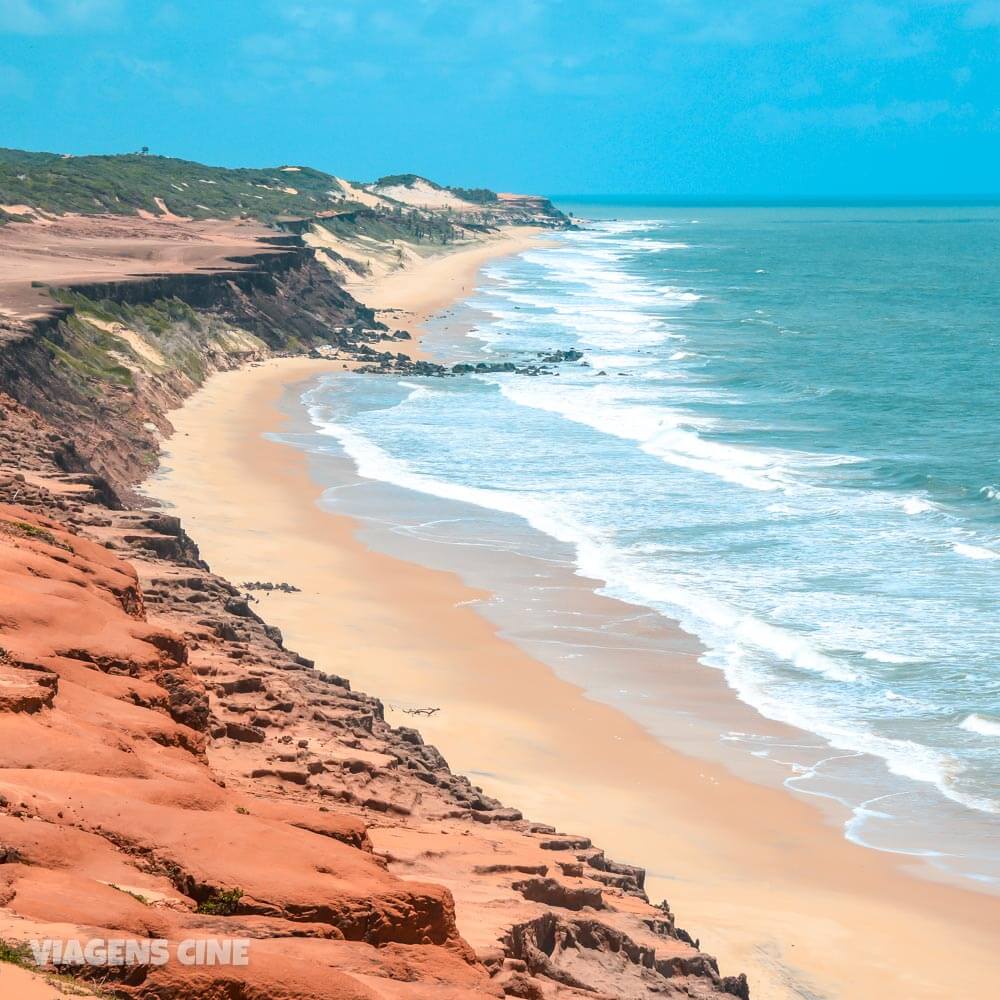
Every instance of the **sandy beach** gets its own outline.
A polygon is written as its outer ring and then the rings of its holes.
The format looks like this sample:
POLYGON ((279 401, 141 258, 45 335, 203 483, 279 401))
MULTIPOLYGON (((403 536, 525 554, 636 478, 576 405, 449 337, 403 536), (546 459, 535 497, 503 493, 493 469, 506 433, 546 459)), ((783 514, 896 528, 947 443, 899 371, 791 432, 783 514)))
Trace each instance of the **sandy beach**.
MULTIPOLYGON (((294 583, 302 593, 271 593, 260 611, 283 631, 288 645, 389 703, 441 707, 418 725, 456 768, 532 818, 592 837, 615 857, 649 868, 649 898, 668 898, 682 926, 691 926, 725 969, 746 971, 754 997, 931 998, 983 995, 1000 970, 995 944, 1000 904, 995 898, 917 878, 901 856, 882 854, 849 844, 818 809, 779 790, 736 778, 722 766, 681 755, 660 744, 618 710, 597 703, 499 635, 469 603, 479 596, 456 577, 371 552, 356 539, 357 524, 317 507, 321 487, 310 478, 305 455, 264 436, 288 425, 283 404, 318 373, 340 371, 341 364, 284 358, 213 377, 173 418, 176 434, 166 443, 162 469, 145 491, 175 509, 214 570, 233 580, 279 580, 294 583)), ((398 309, 408 323, 420 322, 470 291, 482 263, 497 254, 518 252, 536 236, 521 230, 506 238, 431 259, 373 282, 353 284, 351 294, 377 309, 398 309)), ((414 720, 389 714, 397 725, 414 720)))

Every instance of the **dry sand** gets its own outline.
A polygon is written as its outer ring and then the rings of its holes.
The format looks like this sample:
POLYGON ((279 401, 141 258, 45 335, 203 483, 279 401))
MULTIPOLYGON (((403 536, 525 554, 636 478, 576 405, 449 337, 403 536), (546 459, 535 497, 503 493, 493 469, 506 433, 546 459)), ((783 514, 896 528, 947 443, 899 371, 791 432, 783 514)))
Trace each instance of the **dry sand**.
POLYGON ((250 265, 229 259, 269 252, 288 252, 261 242, 275 238, 275 232, 258 223, 232 220, 177 223, 177 216, 155 217, 146 212, 142 216, 66 215, 31 223, 12 223, 0 228, 0 299, 5 303, 4 313, 21 319, 48 314, 54 308, 51 298, 32 283, 63 285, 79 282, 124 280, 149 274, 241 270, 250 265))
MULTIPOLYGON (((667 897, 679 918, 720 961, 723 973, 747 972, 755 999, 822 997, 928 999, 988 995, 1000 972, 996 947, 1000 902, 994 897, 922 880, 908 870, 906 859, 853 846, 812 806, 783 791, 737 779, 723 767, 687 757, 663 746, 621 713, 588 698, 503 638, 467 603, 479 596, 454 576, 371 552, 356 539, 356 523, 324 512, 315 503, 322 489, 309 478, 303 453, 263 437, 286 421, 277 405, 288 388, 340 365, 316 361, 280 360, 214 377, 175 417, 176 434, 166 449, 163 472, 148 485, 148 492, 175 507, 214 570, 234 580, 262 579, 292 581, 303 593, 268 595, 261 612, 284 631, 288 645, 387 701, 440 706, 442 711, 418 724, 455 767, 530 817, 591 837, 614 857, 650 868, 650 898, 667 897)), ((423 318, 467 290, 486 257, 516 249, 518 244, 493 243, 432 261, 355 294, 375 306, 392 305, 423 318)))

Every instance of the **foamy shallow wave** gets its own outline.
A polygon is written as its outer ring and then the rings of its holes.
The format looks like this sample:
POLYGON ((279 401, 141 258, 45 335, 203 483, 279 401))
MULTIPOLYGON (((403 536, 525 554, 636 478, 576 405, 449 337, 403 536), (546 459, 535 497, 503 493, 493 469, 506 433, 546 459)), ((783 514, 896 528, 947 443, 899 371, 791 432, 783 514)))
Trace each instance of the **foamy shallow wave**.
POLYGON ((587 354, 586 359, 591 366, 596 369, 639 369, 648 368, 656 363, 654 358, 637 356, 633 354, 615 354, 600 352, 593 352, 587 354))
POLYGON ((591 228, 596 231, 609 234, 625 234, 639 232, 645 232, 662 228, 662 220, 654 219, 630 220, 625 221, 613 220, 596 221, 591 223, 591 228))
POLYGON ((602 386, 589 389, 572 386, 529 383, 522 380, 496 379, 504 396, 517 404, 551 412, 604 433, 638 442, 643 450, 666 462, 723 479, 758 491, 771 491, 787 488, 792 482, 785 465, 786 456, 779 453, 771 454, 709 441, 701 437, 690 427, 698 421, 694 416, 665 408, 623 401, 615 389, 602 386))
POLYGON ((673 303, 685 305, 695 303, 702 300, 703 296, 687 290, 673 286, 660 286, 659 290, 663 296, 673 303))
POLYGON ((818 652, 809 642, 711 597, 632 572, 622 559, 622 554, 604 539, 593 537, 592 530, 562 512, 555 513, 534 496, 451 483, 415 470, 409 462, 393 457, 362 434, 326 418, 321 407, 311 406, 310 416, 321 435, 335 438, 355 464, 359 475, 427 494, 521 517, 537 530, 574 547, 580 574, 607 581, 610 591, 628 595, 626 599, 638 604, 682 609, 738 638, 744 644, 769 651, 803 672, 821 674, 835 681, 850 682, 858 679, 856 672, 818 652), (615 581, 624 575, 626 583, 617 587, 615 581))
POLYGON ((754 706, 766 717, 816 733, 836 749, 872 756, 883 760, 892 774, 918 783, 931 785, 950 801, 977 812, 1000 815, 1000 800, 991 796, 971 793, 962 787, 961 782, 966 769, 964 763, 953 754, 907 739, 893 739, 874 732, 870 727, 860 723, 845 724, 807 703, 790 704, 768 694, 759 675, 749 672, 745 675, 734 674, 729 677, 741 699, 754 706))
POLYGON ((1000 560, 1000 553, 984 547, 959 542, 955 542, 952 546, 953 551, 958 554, 970 559, 982 561, 995 560, 1000 560))
POLYGON ((407 402, 430 398, 440 392, 425 385, 415 384, 404 380, 400 380, 399 385, 410 390, 407 402))
POLYGON ((988 719, 973 712, 958 725, 964 730, 980 735, 994 737, 1000 737, 1000 719, 988 719))
POLYGON ((629 241, 628 248, 637 243, 642 249, 651 250, 682 250, 691 248, 691 244, 677 241, 668 241, 644 239, 629 241))
POLYGON ((310 417, 319 434, 337 440, 362 477, 387 483, 440 498, 464 503, 521 517, 538 530, 558 540, 577 545, 586 535, 582 528, 565 519, 552 515, 530 496, 449 482, 414 470, 410 462, 392 456, 364 435, 326 417, 324 407, 313 405, 309 407, 310 417))
POLYGON ((916 515, 932 511, 937 509, 933 503, 924 499, 917 497, 908 497, 901 502, 901 506, 905 513, 912 515, 916 515))

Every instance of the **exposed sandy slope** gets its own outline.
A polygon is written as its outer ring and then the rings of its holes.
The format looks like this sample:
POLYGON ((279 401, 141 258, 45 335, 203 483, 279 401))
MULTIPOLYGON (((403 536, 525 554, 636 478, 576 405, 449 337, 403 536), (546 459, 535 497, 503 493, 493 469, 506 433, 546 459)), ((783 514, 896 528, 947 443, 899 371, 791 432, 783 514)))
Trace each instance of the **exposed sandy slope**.
POLYGON ((275 232, 255 223, 236 221, 182 222, 175 218, 123 216, 69 216, 38 223, 13 223, 0 227, 0 314, 20 319, 47 314, 52 303, 42 290, 31 286, 33 282, 56 285, 105 280, 121 280, 136 275, 233 270, 245 267, 228 259, 263 252, 261 241, 275 238, 275 232))
MULTIPOLYGON (((905 860, 862 849, 845 841, 814 808, 782 792, 737 780, 723 768, 671 753, 616 710, 594 703, 497 635, 467 604, 476 596, 453 577, 371 553, 356 541, 351 521, 321 512, 301 454, 263 437, 283 423, 275 405, 285 387, 314 373, 309 364, 287 361, 218 377, 177 415, 178 434, 169 445, 166 471, 150 488, 177 507, 215 568, 235 577, 279 575, 300 585, 304 593, 268 597, 267 612, 296 646, 336 670, 349 671, 394 704, 441 706, 421 727, 461 769, 481 775, 484 787, 534 815, 595 836, 618 856, 651 867, 654 899, 663 893, 729 969, 747 969, 755 996, 771 998, 831 997, 871 1000, 986 996, 1000 969, 994 941, 1000 908, 995 898, 921 881, 908 873, 905 860)), ((448 298, 428 267, 369 287, 369 299, 421 316, 448 298)), ((478 888, 450 882, 459 902, 459 928, 475 942, 478 932, 463 911, 463 899, 478 888)), ((442 266, 452 295, 472 280, 442 266)), ((393 845, 392 832, 373 832, 375 843, 393 845)), ((435 867, 424 861, 415 869, 430 876, 435 867)))
POLYGON ((338 177, 337 180, 342 189, 344 200, 348 200, 353 201, 370 208, 374 208, 385 207, 387 203, 384 199, 362 187, 352 184, 344 179, 338 177))
POLYGON ((467 212, 476 210, 477 206, 457 196, 451 192, 435 187, 420 178, 411 185, 395 185, 377 186, 372 189, 375 193, 398 202, 421 208, 444 209, 467 212))
POLYGON ((86 1000, 95 996, 91 991, 73 984, 71 991, 64 982, 44 977, 29 970, 6 964, 0 964, 0 996, 14 1000, 66 1000, 67 996, 77 997, 81 1000, 86 1000))

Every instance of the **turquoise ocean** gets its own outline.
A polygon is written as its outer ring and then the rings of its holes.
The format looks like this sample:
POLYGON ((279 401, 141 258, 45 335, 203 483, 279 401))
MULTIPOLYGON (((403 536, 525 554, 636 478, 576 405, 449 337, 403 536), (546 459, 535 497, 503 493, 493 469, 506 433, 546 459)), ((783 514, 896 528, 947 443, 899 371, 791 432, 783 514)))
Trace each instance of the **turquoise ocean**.
MULTIPOLYGON (((424 511, 441 510, 441 544, 474 523, 479 555, 522 550, 539 559, 548 550, 606 594, 675 621, 701 642, 703 670, 721 671, 734 695, 761 715, 811 734, 810 753, 781 750, 790 789, 840 802, 847 837, 921 858, 954 876, 1000 887, 1000 207, 988 205, 696 206, 566 201, 581 229, 553 235, 543 246, 488 264, 463 305, 472 331, 437 350, 448 361, 528 360, 557 348, 583 351, 583 362, 561 365, 557 375, 488 374, 448 379, 337 377, 313 385, 303 398, 313 429, 296 443, 350 458, 362 482, 390 485, 424 511)), ((759 733, 719 732, 731 753, 764 756, 777 753, 759 733)), ((627 655, 607 665, 623 688, 635 687, 627 655)), ((330 503, 356 514, 342 490, 330 503)))

